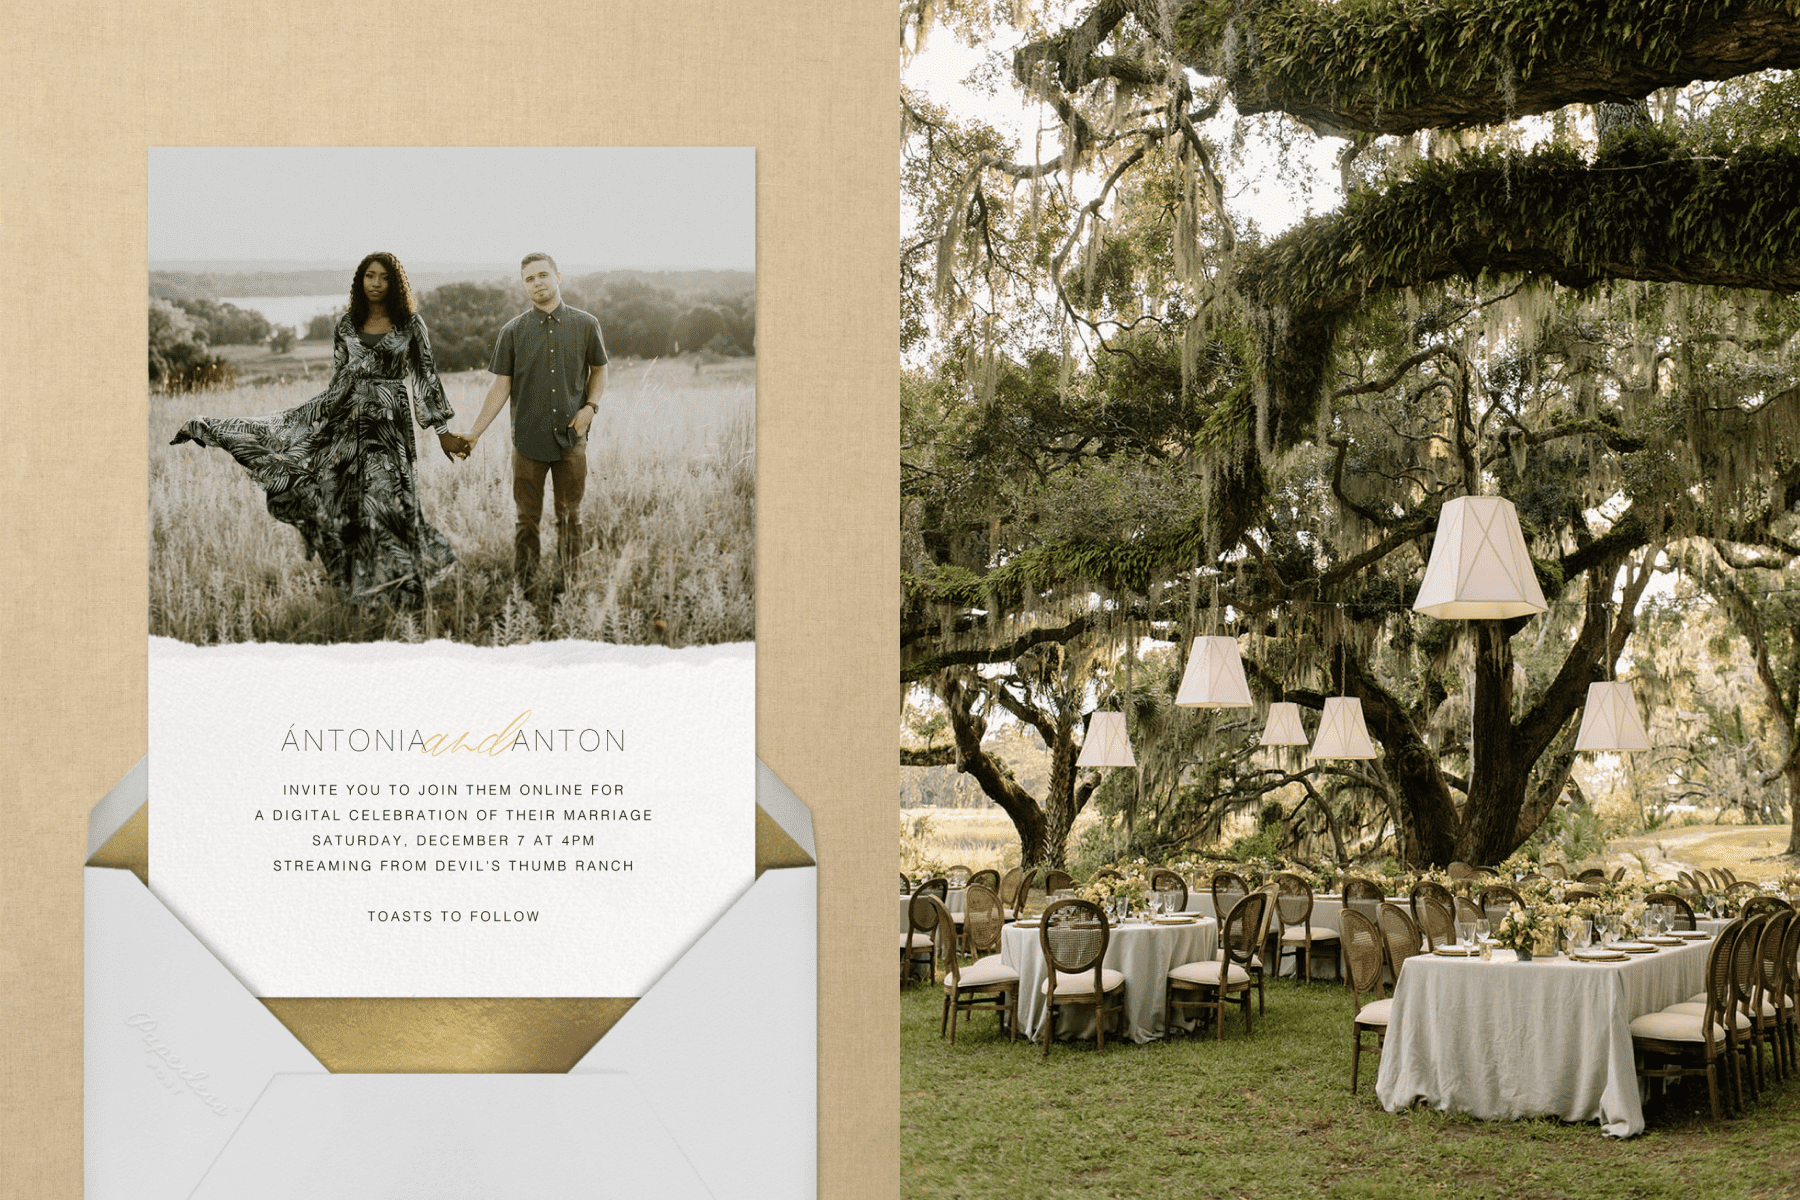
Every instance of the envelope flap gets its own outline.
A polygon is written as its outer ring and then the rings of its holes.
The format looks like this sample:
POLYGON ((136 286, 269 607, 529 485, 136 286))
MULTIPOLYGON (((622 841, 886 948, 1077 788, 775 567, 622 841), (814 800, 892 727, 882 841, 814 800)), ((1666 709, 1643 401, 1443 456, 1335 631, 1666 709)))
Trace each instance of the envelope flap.
POLYGON ((719 1198, 777 1196, 801 1198, 816 1195, 817 869, 770 870, 697 942, 573 1069, 573 1074, 604 1070, 628 1070, 654 1109, 673 1127, 703 1180, 719 1198))
POLYGON ((439 1200, 446 1197, 578 1197, 675 1200, 712 1200, 669 1131, 648 1111, 631 1080, 617 1073, 578 1076, 460 1075, 289 1075, 273 1078, 260 1102, 192 1194, 195 1200, 318 1200, 439 1200))
POLYGON ((255 1103, 272 1072, 324 1072, 320 1065, 129 871, 88 867, 84 873, 85 940, 84 951, 84 1102, 87 1196, 92 1200, 117 1196, 152 1200, 185 1196, 255 1103))

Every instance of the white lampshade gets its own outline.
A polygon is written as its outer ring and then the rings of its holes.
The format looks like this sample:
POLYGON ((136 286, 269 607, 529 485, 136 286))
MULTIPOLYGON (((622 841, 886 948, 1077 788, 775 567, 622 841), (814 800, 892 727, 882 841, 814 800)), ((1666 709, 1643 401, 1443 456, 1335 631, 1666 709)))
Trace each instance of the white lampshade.
POLYGON ((1299 706, 1292 702, 1277 702, 1271 704, 1267 723, 1261 737, 1261 744, 1265 746, 1306 746, 1309 741, 1302 724, 1299 706))
POLYGON ((1136 766, 1135 759, 1128 736, 1125 713, 1102 711, 1093 714, 1082 749, 1076 763, 1076 767, 1136 766))
POLYGON ((1437 618, 1467 620, 1508 618, 1547 611, 1547 607, 1524 542, 1515 506, 1503 497, 1461 496, 1443 505, 1430 559, 1413 609, 1437 618))
POLYGON ((1318 736, 1307 756, 1314 759, 1373 759, 1380 756, 1370 738, 1363 715, 1360 699, 1353 697, 1332 697, 1325 700, 1318 736))
POLYGON ((1230 636, 1195 637, 1174 704, 1180 706, 1210 708, 1249 707, 1252 701, 1236 640, 1230 636))
POLYGON ((1630 683, 1621 681, 1590 683, 1575 751, 1631 752, 1651 749, 1651 741, 1640 713, 1630 683))

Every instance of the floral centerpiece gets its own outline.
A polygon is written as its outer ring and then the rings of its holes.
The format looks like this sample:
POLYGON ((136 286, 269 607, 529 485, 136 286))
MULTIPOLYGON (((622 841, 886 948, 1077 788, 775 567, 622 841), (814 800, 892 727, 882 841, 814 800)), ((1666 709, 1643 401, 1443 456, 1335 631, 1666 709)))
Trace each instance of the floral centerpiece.
POLYGON ((1528 908, 1515 904, 1511 905, 1507 914, 1491 932, 1491 936, 1501 945, 1515 950, 1521 960, 1529 960, 1534 954, 1547 955, 1554 953, 1558 934, 1563 931, 1573 914, 1567 906, 1554 903, 1541 903, 1528 908))
POLYGON ((1131 864, 1127 867, 1114 867, 1126 873, 1119 875, 1100 875, 1080 889, 1078 896, 1109 910, 1122 903, 1127 910, 1142 907, 1150 892, 1147 874, 1137 869, 1137 864, 1131 864))

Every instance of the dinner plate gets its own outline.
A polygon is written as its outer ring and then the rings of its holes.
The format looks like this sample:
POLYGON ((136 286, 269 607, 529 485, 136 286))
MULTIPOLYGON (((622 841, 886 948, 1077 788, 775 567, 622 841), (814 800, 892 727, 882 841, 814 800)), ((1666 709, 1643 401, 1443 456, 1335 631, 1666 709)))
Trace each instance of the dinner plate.
POLYGON ((1657 952, 1657 946, 1636 942, 1631 943, 1615 943, 1612 949, 1628 954, 1651 954, 1657 952))
POLYGON ((1694 931, 1676 931, 1672 936, 1684 941, 1693 941, 1704 940, 1713 936, 1705 931, 1692 930, 1694 931))
POLYGON ((1664 935, 1647 937, 1643 939, 1644 943, 1660 946, 1678 946, 1684 944, 1684 939, 1679 937, 1664 935))
POLYGON ((1600 951, 1589 951, 1585 952, 1577 952, 1570 955, 1571 960, 1585 962, 1610 962, 1627 961, 1630 955, 1623 953, 1600 951))
POLYGON ((1454 947, 1436 947, 1433 951, 1434 955, 1449 957, 1468 957, 1478 954, 1477 950, 1454 947))
POLYGON ((1158 925, 1189 925, 1197 923, 1196 918, 1159 917, 1154 919, 1154 923, 1158 925))

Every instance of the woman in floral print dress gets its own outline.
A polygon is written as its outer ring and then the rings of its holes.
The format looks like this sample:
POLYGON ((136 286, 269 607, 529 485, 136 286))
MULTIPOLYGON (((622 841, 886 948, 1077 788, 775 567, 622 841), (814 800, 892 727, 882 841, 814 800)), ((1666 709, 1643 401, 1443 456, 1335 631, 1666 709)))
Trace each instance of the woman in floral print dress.
POLYGON ((352 602, 417 605, 428 587, 454 563, 456 555, 443 535, 423 518, 418 501, 408 391, 420 426, 435 430, 446 455, 455 461, 467 455, 468 443, 446 428, 453 415, 433 363, 426 327, 401 264, 389 253, 368 254, 353 276, 349 309, 334 328, 334 372, 324 392, 296 408, 255 418, 194 418, 172 440, 225 449, 264 490, 270 514, 301 531, 308 559, 318 554, 332 583, 352 602))

